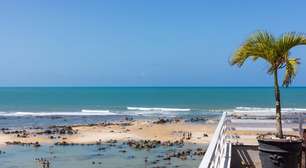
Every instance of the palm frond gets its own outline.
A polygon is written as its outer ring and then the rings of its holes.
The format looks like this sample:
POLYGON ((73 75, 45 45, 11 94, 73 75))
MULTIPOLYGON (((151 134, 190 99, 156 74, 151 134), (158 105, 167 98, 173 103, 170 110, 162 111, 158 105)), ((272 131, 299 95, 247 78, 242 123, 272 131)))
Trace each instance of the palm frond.
POLYGON ((269 63, 269 68, 267 72, 270 74, 276 73, 280 69, 285 68, 285 76, 283 82, 283 86, 288 87, 292 82, 297 72, 297 68, 300 63, 298 58, 290 58, 290 51, 293 47, 301 45, 306 45, 306 36, 300 33, 291 32, 285 33, 276 39, 273 35, 267 32, 263 31, 257 31, 246 40, 236 51, 233 55, 231 59, 231 65, 237 65, 241 67, 247 59, 251 59, 255 61, 260 58, 263 59, 269 63))
POLYGON ((275 39, 272 34, 263 31, 259 31, 255 33, 244 42, 233 55, 231 61, 231 65, 238 65, 240 68, 248 58, 252 58, 255 62, 258 58, 260 58, 264 59, 271 63, 273 57, 271 56, 275 55, 275 52, 274 48, 275 39))
POLYGON ((299 45, 306 45, 306 36, 300 33, 292 32, 288 32, 290 33, 285 33, 279 37, 277 41, 276 42, 277 49, 278 51, 278 55, 280 55, 287 52, 292 48, 299 45))
POLYGON ((299 58, 291 58, 287 60, 286 65, 285 76, 283 82, 283 84, 281 84, 285 87, 288 87, 292 82, 294 78, 295 77, 297 72, 297 68, 300 63, 299 58))

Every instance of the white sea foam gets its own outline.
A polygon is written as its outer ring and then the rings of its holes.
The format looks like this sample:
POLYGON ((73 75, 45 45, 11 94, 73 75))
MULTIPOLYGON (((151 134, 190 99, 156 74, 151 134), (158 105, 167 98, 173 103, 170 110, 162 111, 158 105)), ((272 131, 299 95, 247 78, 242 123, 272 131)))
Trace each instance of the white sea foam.
POLYGON ((154 111, 169 112, 184 112, 191 111, 191 109, 173 108, 162 108, 156 107, 152 108, 142 107, 127 107, 128 110, 143 111, 154 111))
POLYGON ((170 108, 152 107, 127 107, 127 111, 129 115, 135 115, 152 116, 164 116, 173 117, 179 115, 178 112, 181 114, 181 112, 188 112, 192 110, 190 109, 174 108, 170 108))
POLYGON ((80 112, 0 112, 0 116, 97 116, 114 115, 118 115, 115 113, 113 113, 107 110, 83 110, 80 112))
POLYGON ((108 110, 94 110, 86 109, 82 109, 81 112, 86 113, 112 113, 108 110))
MULTIPOLYGON (((275 112, 275 108, 269 108, 253 107, 235 107, 237 108, 233 109, 233 112, 240 112, 245 113, 249 112, 268 113, 273 113, 275 112)), ((304 108, 282 108, 282 112, 306 112, 306 109, 304 108)))
POLYGON ((137 115, 146 116, 162 116, 173 117, 177 116, 177 112, 169 111, 149 111, 133 110, 129 110, 124 114, 128 115, 132 115, 139 116, 137 115))
POLYGON ((209 109, 208 112, 217 112, 218 113, 226 111, 231 111, 234 109, 209 109))

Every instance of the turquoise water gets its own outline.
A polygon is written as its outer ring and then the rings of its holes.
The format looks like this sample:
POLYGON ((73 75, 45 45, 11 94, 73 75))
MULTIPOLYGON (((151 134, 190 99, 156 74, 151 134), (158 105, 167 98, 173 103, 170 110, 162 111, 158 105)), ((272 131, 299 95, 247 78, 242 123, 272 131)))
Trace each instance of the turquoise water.
MULTIPOLYGON (((0 111, 76 111, 87 108, 116 109, 124 109, 128 106, 168 107, 200 109, 221 109, 234 108, 238 106, 263 107, 273 107, 273 88, 256 88, 236 87, 232 88, 214 87, 186 87, 181 88, 159 87, 154 88, 138 87, 125 88, 115 87, 98 88, 96 87, 85 88, 72 87, 74 88, 62 87, 56 87, 52 88, 0 88, 0 111)), ((287 107, 306 107, 306 88, 293 88, 281 89, 283 102, 283 105, 287 107)))
MULTIPOLYGON (((140 117, 169 116, 167 117, 180 116, 185 117, 197 115, 217 115, 224 111, 233 111, 237 110, 244 111, 252 110, 256 108, 263 108, 260 110, 268 110, 274 106, 274 92, 273 88, 265 87, 188 87, 106 87, 54 87, 30 88, 0 88, 0 126, 7 126, 24 125, 28 126, 35 125, 43 125, 49 122, 55 124, 68 123, 89 123, 103 120, 122 119, 126 116, 140 117), (50 122, 50 116, 63 116, 59 118, 52 117, 52 122, 50 122), (34 119, 39 117, 39 121, 34 119)), ((281 89, 282 105, 285 108, 304 110, 306 107, 306 88, 301 87, 297 88, 291 88, 281 89)))

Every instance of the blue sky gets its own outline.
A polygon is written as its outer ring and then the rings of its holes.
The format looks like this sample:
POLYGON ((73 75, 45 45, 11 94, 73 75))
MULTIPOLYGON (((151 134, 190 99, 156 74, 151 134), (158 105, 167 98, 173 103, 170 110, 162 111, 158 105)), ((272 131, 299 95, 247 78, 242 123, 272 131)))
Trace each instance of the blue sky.
MULTIPOLYGON (((272 78, 266 74, 267 65, 262 62, 255 63, 249 62, 241 69, 229 66, 228 61, 234 51, 248 35, 257 30, 267 30, 277 35, 289 31, 306 32, 306 14, 305 9, 306 1, 288 1, 282 0, 258 1, 209 1, 157 0, 151 1, 121 0, 79 1, 75 0, 55 1, 12 1, 0 1, 0 86, 269 86, 273 85, 272 78)), ((302 64, 299 69, 299 73, 294 83, 295 86, 306 86, 306 47, 300 47, 293 50, 292 54, 301 58, 302 64)))

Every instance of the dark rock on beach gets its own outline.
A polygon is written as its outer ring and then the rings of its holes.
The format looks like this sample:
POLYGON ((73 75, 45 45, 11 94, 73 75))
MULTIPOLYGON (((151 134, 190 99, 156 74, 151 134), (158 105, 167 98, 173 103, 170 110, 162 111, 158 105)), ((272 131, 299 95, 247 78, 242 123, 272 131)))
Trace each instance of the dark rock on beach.
POLYGON ((186 122, 206 122, 208 119, 205 117, 193 117, 187 120, 184 121, 186 122))
POLYGON ((40 146, 39 142, 32 143, 31 141, 31 143, 27 143, 19 141, 13 141, 11 142, 9 141, 5 143, 8 145, 16 145, 27 146, 40 147, 41 145, 40 146))
POLYGON ((159 120, 153 122, 153 124, 164 124, 169 123, 178 122, 181 120, 179 118, 169 119, 159 118, 161 119, 157 119, 159 120))
POLYGON ((68 135, 77 134, 78 131, 73 129, 72 126, 50 126, 49 129, 43 130, 45 131, 37 132, 37 134, 48 134, 46 135, 53 134, 59 134, 63 135, 67 134, 68 135))
POLYGON ((35 158, 35 159, 40 166, 40 167, 45 168, 50 168, 51 163, 50 162, 48 159, 44 158, 35 158))

